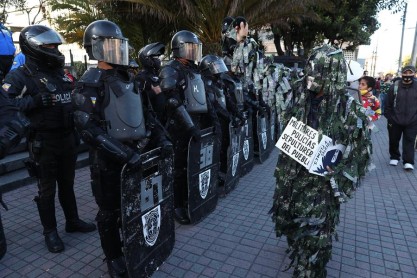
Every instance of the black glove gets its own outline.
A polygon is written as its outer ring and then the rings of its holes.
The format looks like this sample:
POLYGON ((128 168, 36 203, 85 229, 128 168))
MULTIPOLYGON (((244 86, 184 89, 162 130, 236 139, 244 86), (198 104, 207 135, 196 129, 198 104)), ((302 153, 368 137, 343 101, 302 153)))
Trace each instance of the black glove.
POLYGON ((127 163, 128 166, 130 170, 136 171, 137 170, 141 167, 142 163, 139 151, 135 150, 137 151, 134 151, 131 157, 127 163))
POLYGON ((235 117, 232 121, 232 126, 236 128, 237 127, 241 126, 242 125, 244 121, 240 119, 235 117))
POLYGON ((40 93, 35 96, 34 97, 34 101, 37 107, 50 107, 55 105, 57 101, 55 96, 54 94, 46 93, 40 93))
POLYGON ((254 109, 254 113, 255 112, 259 111, 260 108, 259 101, 251 101, 252 107, 254 109))
POLYGON ((194 125, 189 131, 189 137, 190 135, 195 142, 196 142, 200 141, 201 137, 201 133, 200 129, 196 128, 194 125))
POLYGON ((167 141, 165 141, 161 147, 161 157, 163 158, 167 158, 171 156, 173 152, 173 146, 171 142, 167 141))

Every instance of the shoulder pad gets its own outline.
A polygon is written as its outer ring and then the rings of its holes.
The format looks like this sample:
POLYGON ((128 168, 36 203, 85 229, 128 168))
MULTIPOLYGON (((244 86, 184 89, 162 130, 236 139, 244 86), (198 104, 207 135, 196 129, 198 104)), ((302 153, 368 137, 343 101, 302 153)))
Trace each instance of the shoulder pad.
POLYGON ((166 65, 166 66, 162 68, 159 74, 159 78, 162 79, 167 78, 173 76, 178 76, 178 70, 170 65, 166 65))
POLYGON ((78 82, 79 84, 86 85, 90 86, 97 87, 101 86, 102 81, 100 80, 103 73, 103 71, 102 69, 94 68, 90 68, 84 73, 78 82))
POLYGON ((179 73, 176 69, 169 65, 167 65, 161 69, 159 76, 160 80, 160 86, 162 91, 170 90, 175 88, 177 84, 179 77, 179 73))

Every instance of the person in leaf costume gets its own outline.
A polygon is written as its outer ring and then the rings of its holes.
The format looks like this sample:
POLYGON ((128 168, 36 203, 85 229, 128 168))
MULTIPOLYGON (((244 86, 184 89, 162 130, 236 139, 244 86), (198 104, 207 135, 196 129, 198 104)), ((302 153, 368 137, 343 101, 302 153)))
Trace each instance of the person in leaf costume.
POLYGON ((345 90, 347 70, 342 51, 328 45, 324 45, 313 50, 307 62, 304 76, 299 82, 295 83, 293 106, 287 108, 283 119, 285 127, 292 116, 319 131, 319 140, 324 134, 333 139, 333 144, 342 144, 347 147, 339 164, 328 167, 326 176, 320 176, 312 174, 305 168, 283 152, 279 156, 275 172, 276 182, 276 187, 271 211, 277 237, 286 236, 288 243, 288 251, 291 262, 287 269, 294 267, 293 277, 326 277, 326 264, 331 259, 332 243, 333 236, 337 241, 336 226, 339 222, 340 204, 350 198, 368 169, 372 149, 369 132, 366 128, 368 120, 364 109, 360 103, 347 95, 345 90))

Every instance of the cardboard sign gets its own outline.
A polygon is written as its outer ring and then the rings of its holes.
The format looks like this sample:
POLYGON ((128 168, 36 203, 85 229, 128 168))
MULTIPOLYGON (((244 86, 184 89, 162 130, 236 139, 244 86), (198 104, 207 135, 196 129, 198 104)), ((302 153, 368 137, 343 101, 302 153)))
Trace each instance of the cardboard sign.
POLYGON ((294 117, 292 117, 276 144, 276 147, 305 167, 311 173, 322 176, 327 175, 327 166, 334 167, 342 158, 346 147, 340 144, 333 146, 333 141, 330 137, 323 135, 320 143, 318 140, 319 135, 318 131, 299 121, 294 117))

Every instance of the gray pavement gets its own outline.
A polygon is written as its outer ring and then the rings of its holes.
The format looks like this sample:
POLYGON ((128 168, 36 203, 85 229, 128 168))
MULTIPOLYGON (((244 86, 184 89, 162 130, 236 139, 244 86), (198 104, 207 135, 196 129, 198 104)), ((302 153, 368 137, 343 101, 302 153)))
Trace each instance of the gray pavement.
MULTIPOLYGON (((152 277, 291 277, 291 271, 284 271, 289 262, 285 251, 287 247, 285 238, 276 238, 271 218, 267 213, 270 208, 275 184, 273 174, 278 154, 276 149, 264 164, 256 164, 253 170, 240 180, 238 187, 226 197, 219 200, 216 210, 201 222, 193 226, 176 225, 176 241, 174 250, 167 260, 152 277)), ((417 169, 412 172, 405 172, 400 164, 396 167, 389 166, 388 143, 385 117, 377 122, 378 131, 373 133, 373 159, 376 169, 369 173, 356 193, 354 198, 342 206, 341 221, 338 227, 339 241, 334 243, 332 260, 328 264, 328 277, 417 277, 417 169)), ((58 230, 66 246, 65 252, 58 254, 50 254, 44 244, 41 227, 35 204, 32 200, 37 191, 35 183, 4 194, 4 199, 11 210, 2 212, 8 246, 8 252, 0 263, 0 277, 108 277, 97 231, 90 234, 65 234, 63 213, 57 202, 57 210, 58 230)), ((97 208, 91 193, 88 168, 82 168, 76 172, 76 191, 80 216, 85 220, 94 221, 97 208)))

